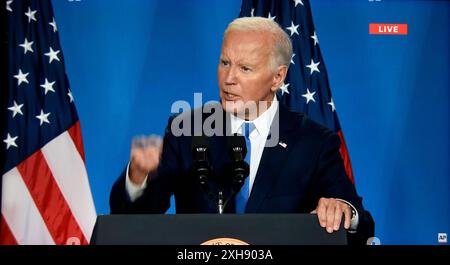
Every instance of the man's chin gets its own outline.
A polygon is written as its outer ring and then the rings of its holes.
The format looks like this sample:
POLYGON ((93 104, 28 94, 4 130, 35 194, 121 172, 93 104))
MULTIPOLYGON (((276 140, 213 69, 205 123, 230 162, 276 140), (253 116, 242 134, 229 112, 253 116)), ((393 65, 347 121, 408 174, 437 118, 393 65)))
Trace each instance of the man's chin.
POLYGON ((228 101, 224 99, 221 99, 221 104, 223 109, 227 112, 235 115, 239 115, 241 112, 244 113, 244 105, 242 101, 228 101))
POLYGON ((221 102, 222 107, 225 111, 243 119, 247 119, 250 118, 252 119, 258 117, 258 108, 256 102, 251 101, 249 102, 244 103, 243 101, 229 101, 222 99, 221 102))

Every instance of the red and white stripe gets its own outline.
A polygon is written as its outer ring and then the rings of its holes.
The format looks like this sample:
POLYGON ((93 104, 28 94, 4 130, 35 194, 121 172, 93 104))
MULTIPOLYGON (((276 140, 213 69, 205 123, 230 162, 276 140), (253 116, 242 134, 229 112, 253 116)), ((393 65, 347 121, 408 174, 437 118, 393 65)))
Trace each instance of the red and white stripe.
POLYGON ((3 175, 0 235, 0 244, 60 244, 75 243, 87 244, 90 239, 96 218, 96 214, 84 162, 84 154, 79 122, 71 127, 71 128, 48 143, 17 166, 3 175))

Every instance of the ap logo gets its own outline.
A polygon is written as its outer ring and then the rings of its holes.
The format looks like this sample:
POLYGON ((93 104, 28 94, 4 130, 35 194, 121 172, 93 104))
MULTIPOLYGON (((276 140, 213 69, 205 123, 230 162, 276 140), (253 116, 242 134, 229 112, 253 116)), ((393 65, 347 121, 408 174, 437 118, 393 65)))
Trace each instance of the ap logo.
POLYGON ((445 233, 438 233, 438 243, 447 243, 447 234, 445 233))

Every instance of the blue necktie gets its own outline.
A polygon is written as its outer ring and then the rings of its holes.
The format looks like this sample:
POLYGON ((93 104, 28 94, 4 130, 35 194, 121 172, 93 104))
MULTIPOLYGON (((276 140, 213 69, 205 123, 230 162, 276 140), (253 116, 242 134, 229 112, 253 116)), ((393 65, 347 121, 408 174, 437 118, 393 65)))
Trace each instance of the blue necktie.
MULTIPOLYGON (((249 186, 250 178, 251 177, 247 176, 243 185, 239 192, 237 193, 236 198, 236 213, 239 214, 245 213, 245 210, 249 195, 249 186)), ((247 151, 245 158, 245 160, 248 164, 250 167, 251 160, 250 162, 251 152, 251 145, 249 137, 251 132, 252 132, 255 127, 253 123, 243 123, 243 132, 245 139, 246 143, 247 151)))

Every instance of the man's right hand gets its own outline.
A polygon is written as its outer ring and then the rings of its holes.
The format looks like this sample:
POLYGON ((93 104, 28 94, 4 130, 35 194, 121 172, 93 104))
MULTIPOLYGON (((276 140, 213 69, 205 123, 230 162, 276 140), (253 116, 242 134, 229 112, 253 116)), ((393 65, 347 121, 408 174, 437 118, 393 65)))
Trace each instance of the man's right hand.
POLYGON ((162 151, 162 139, 158 136, 152 135, 148 137, 145 136, 133 137, 130 158, 129 177, 132 182, 137 185, 142 185, 148 175, 156 171, 159 164, 160 159, 162 151))

